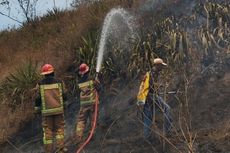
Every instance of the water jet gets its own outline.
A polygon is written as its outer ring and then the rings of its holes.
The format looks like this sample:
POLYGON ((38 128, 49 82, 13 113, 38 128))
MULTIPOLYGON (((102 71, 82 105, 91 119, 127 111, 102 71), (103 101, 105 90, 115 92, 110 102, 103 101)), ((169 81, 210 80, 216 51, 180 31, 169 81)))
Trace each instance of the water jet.
POLYGON ((134 35, 133 21, 133 17, 125 10, 122 8, 118 8, 116 9, 112 9, 106 16, 104 20, 103 26, 102 30, 99 44, 99 48, 97 57, 96 72, 98 72, 100 71, 103 59, 104 53, 106 49, 107 38, 113 33, 113 31, 112 27, 117 24, 115 19, 116 17, 120 17, 127 26, 131 35, 134 35))

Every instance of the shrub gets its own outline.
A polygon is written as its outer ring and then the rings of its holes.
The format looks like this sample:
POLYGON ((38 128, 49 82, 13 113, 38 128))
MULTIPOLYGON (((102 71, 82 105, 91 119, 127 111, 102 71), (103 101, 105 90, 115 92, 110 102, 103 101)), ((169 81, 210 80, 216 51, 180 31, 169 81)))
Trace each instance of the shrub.
POLYGON ((3 99, 2 103, 5 103, 11 106, 15 107, 22 104, 26 103, 31 102, 32 95, 30 94, 33 92, 32 90, 36 85, 37 82, 40 77, 38 73, 37 72, 37 64, 33 64, 32 62, 27 62, 29 63, 25 63, 23 66, 16 69, 15 73, 11 73, 5 80, 1 82, 0 87, 0 94, 2 101, 3 99))

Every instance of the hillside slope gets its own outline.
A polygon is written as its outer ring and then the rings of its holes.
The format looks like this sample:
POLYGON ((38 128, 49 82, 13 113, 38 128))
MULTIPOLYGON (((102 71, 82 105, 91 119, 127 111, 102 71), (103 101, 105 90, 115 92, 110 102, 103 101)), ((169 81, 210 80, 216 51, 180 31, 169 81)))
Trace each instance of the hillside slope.
MULTIPOLYGON (((14 62, 18 66, 27 60, 38 61, 38 67, 42 64, 48 62, 53 63, 57 70, 57 75, 64 80, 71 95, 65 111, 67 125, 66 130, 67 137, 71 136, 74 132, 79 105, 75 96, 76 76, 76 66, 83 60, 96 62, 95 56, 87 56, 96 52, 103 19, 110 9, 122 5, 136 17, 135 26, 140 37, 134 44, 129 44, 129 50, 122 49, 115 41, 110 47, 110 54, 106 57, 102 71, 104 91, 101 95, 100 114, 97 130, 94 138, 84 151, 90 153, 104 152, 121 153, 132 152, 137 153, 142 152, 163 152, 172 153, 176 152, 209 153, 230 153, 230 147, 230 107, 229 103, 230 89, 230 43, 230 18, 229 14, 230 3, 223 0, 211 0, 207 2, 192 0, 166 0, 161 2, 148 0, 144 3, 135 0, 119 1, 101 1, 88 5, 80 6, 78 10, 66 12, 54 12, 17 30, 0 33, 0 58, 1 64, 0 74, 3 81, 14 69, 14 62), (162 83, 166 91, 180 91, 175 94, 163 95, 168 103, 172 108, 174 123, 173 130, 167 138, 160 137, 162 117, 161 113, 156 115, 158 128, 154 125, 154 141, 150 142, 143 140, 142 131, 143 126, 141 113, 136 106, 136 98, 142 74, 151 67, 151 59, 157 56, 164 58, 169 65, 162 75, 162 83), (103 120, 108 111, 110 115, 109 125, 105 126, 103 120), (162 151, 162 141, 165 141, 165 150, 162 151), (86 52, 81 54, 78 52, 86 52)), ((42 136, 40 116, 32 115, 31 99, 28 100, 25 107, 20 107, 21 112, 26 111, 27 115, 17 112, 17 107, 13 109, 10 102, 2 104, 0 116, 2 121, 1 131, 3 143, 0 147, 0 152, 8 153, 25 152, 42 152, 42 136)), ((69 153, 76 151, 76 146, 69 146, 69 153)), ((24 106, 24 103, 15 106, 24 106)), ((3 89, 2 83, 0 89, 3 89)))

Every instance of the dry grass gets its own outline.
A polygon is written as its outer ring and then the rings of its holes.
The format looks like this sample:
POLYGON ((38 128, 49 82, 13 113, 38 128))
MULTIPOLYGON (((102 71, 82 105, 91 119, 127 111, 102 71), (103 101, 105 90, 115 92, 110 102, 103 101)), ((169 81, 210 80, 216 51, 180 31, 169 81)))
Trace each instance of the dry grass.
POLYGON ((32 118, 33 116, 33 111, 32 106, 27 104, 26 106, 22 105, 18 108, 16 108, 13 112, 12 110, 9 106, 5 104, 1 104, 0 107, 0 117, 1 115, 0 122, 1 122, 0 129, 0 143, 2 143, 6 141, 9 137, 10 136, 14 134, 18 131, 18 129, 22 127, 24 122, 22 122, 32 118))
POLYGON ((109 0, 104 2, 97 2, 87 6, 84 5, 73 11, 55 12, 57 13, 51 12, 44 17, 38 19, 29 24, 27 24, 19 30, 13 30, 9 32, 0 32, 0 61, 1 65, 0 74, 6 74, 11 71, 14 66, 14 63, 20 63, 25 60, 30 59, 44 63, 48 62, 53 63, 57 70, 61 69, 65 69, 73 60, 73 56, 74 52, 81 42, 81 37, 86 35, 89 30, 93 28, 98 29, 100 28, 105 15, 111 8, 119 6, 127 6, 126 1, 123 2, 119 0, 109 0))
MULTIPOLYGON (((29 23, 27 23, 20 29, 8 31, 4 31, 0 33, 0 80, 4 80, 9 74, 13 72, 18 65, 22 65, 22 63, 29 60, 38 62, 38 66, 39 66, 45 63, 51 63, 54 65, 59 76, 63 77, 66 70, 72 63, 75 59, 75 54, 77 49, 81 44, 83 35, 84 36, 92 29, 100 29, 104 18, 107 12, 112 8, 120 6, 123 7, 131 7, 131 5, 138 5, 134 0, 130 6, 129 4, 130 1, 110 0, 100 2, 96 2, 89 5, 82 5, 77 10, 60 12, 59 10, 55 10, 51 11, 45 16, 29 23)), ((0 111, 1 112, 0 117, 1 124, 0 129, 0 142, 2 142, 17 131, 25 121, 32 117, 32 105, 33 101, 28 101, 28 98, 27 101, 17 106, 14 110, 7 104, 1 104, 0 111)))

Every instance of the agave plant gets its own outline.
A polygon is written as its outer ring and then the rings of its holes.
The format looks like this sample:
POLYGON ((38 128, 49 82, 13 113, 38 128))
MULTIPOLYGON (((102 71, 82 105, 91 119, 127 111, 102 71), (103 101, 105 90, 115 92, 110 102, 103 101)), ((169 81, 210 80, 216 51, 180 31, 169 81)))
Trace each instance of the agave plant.
POLYGON ((168 63, 173 66, 171 67, 176 70, 180 69, 181 65, 188 61, 188 53, 189 43, 187 35, 188 34, 184 31, 179 29, 179 27, 174 23, 172 19, 168 18, 165 19, 155 24, 154 29, 155 29, 152 33, 147 35, 147 38, 144 39, 143 43, 138 43, 137 47, 135 48, 140 52, 134 55, 138 58, 143 60, 142 64, 141 62, 141 66, 144 70, 145 69, 149 67, 152 67, 151 60, 152 59, 156 57, 160 57, 166 59, 168 63))
POLYGON ((32 95, 28 94, 32 91, 30 90, 35 87, 38 80, 39 80, 40 76, 37 72, 37 64, 33 64, 32 62, 27 62, 29 63, 25 63, 22 67, 16 69, 15 73, 10 74, 0 85, 0 95, 3 101, 1 102, 6 102, 4 103, 11 105, 9 106, 14 106, 22 104, 26 102, 29 102, 32 95))
MULTIPOLYGON (((89 64, 92 70, 94 70, 96 66, 96 61, 97 45, 97 31, 95 30, 91 30, 86 37, 82 37, 82 46, 77 49, 76 54, 76 59, 75 63, 79 64, 84 62, 85 63, 89 64)), ((91 74, 92 76, 92 73, 91 74)))

